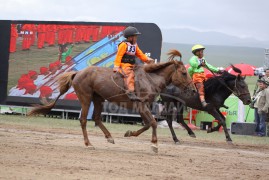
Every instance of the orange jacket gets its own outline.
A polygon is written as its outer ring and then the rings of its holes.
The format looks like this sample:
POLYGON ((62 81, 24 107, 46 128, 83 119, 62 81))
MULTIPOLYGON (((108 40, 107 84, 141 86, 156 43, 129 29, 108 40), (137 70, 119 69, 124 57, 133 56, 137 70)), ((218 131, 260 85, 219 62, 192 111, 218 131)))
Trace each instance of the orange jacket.
MULTIPOLYGON (((129 67, 133 67, 134 65, 127 63, 123 63, 121 62, 122 58, 126 52, 127 50, 128 45, 126 43, 122 42, 118 47, 118 50, 114 64, 114 67, 123 67, 121 68, 129 67)), ((144 62, 147 62, 148 61, 148 57, 142 52, 138 46, 137 44, 136 47, 136 51, 135 56, 136 56, 144 62)))

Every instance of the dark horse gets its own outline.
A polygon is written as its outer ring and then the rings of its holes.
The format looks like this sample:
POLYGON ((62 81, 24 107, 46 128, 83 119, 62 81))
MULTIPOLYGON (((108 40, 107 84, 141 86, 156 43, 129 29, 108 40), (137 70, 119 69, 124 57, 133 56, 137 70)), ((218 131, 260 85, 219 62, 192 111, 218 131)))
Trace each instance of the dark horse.
POLYGON ((169 53, 170 57, 170 61, 163 63, 153 64, 147 65, 141 68, 136 68, 137 79, 139 86, 136 86, 136 91, 139 97, 145 100, 144 102, 136 102, 130 101, 125 92, 124 87, 124 82, 121 74, 117 73, 113 73, 112 69, 110 68, 91 66, 83 70, 76 72, 68 72, 63 74, 57 81, 59 86, 60 93, 55 100, 43 106, 38 106, 31 111, 28 115, 42 114, 46 114, 53 108, 60 96, 67 92, 72 85, 78 97, 82 107, 82 111, 80 121, 82 129, 85 145, 93 148, 92 144, 90 143, 86 129, 87 119, 86 119, 91 101, 93 101, 94 105, 93 119, 95 122, 103 132, 109 143, 115 143, 110 133, 101 121, 101 114, 103 107, 103 102, 107 100, 120 106, 123 106, 128 109, 134 109, 138 110, 145 125, 137 131, 127 131, 125 136, 137 136, 152 127, 152 148, 154 152, 158 152, 157 139, 157 134, 156 132, 157 124, 149 109, 149 105, 153 102, 155 98, 167 85, 171 83, 174 85, 184 89, 184 91, 195 91, 195 88, 189 75, 188 74, 184 65, 181 61, 177 61, 173 59, 176 56, 181 56, 180 52, 173 50, 169 53))
POLYGON ((235 72, 240 74, 236 76, 231 74, 226 71, 224 71, 222 75, 213 77, 204 82, 205 90, 205 96, 206 100, 210 105, 206 108, 203 107, 200 101, 198 93, 191 97, 186 97, 184 92, 179 88, 171 84, 165 89, 161 93, 161 98, 165 105, 165 110, 164 115, 166 115, 167 122, 169 127, 175 143, 178 143, 179 141, 176 135, 172 126, 172 111, 175 106, 181 108, 177 108, 177 119, 188 132, 191 137, 195 137, 195 135, 191 129, 186 124, 183 119, 183 112, 182 103, 189 107, 199 110, 208 112, 210 114, 216 119, 220 121, 218 126, 208 129, 208 133, 215 131, 217 131, 222 124, 224 130, 227 143, 232 141, 226 127, 225 118, 222 114, 219 109, 222 107, 229 108, 224 105, 224 101, 232 94, 236 96, 246 105, 250 104, 251 99, 247 84, 244 80, 245 78, 241 76, 241 70, 233 66, 232 67, 235 72))

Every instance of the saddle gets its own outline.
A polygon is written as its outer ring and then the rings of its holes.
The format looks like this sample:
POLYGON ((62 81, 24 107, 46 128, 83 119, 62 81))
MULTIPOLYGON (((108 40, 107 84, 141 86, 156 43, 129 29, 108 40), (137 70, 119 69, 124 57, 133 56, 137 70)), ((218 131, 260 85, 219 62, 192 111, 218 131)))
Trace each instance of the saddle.
POLYGON ((134 78, 135 84, 135 93, 131 92, 126 89, 128 89, 125 83, 124 82, 125 75, 124 74, 119 72, 114 74, 112 77, 112 79, 117 86, 128 96, 130 100, 142 102, 149 100, 149 93, 147 93, 152 91, 152 90, 150 86, 150 81, 148 80, 148 76, 146 72, 143 70, 143 66, 137 65, 139 66, 134 66, 135 80, 134 78))

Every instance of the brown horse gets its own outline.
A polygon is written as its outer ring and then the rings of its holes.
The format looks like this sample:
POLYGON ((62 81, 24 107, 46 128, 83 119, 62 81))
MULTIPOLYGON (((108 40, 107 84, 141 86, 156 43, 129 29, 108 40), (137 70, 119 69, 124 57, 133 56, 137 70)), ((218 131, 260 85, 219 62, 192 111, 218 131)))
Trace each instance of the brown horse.
POLYGON ((169 62, 145 65, 144 68, 135 68, 136 76, 136 92, 140 98, 145 100, 142 102, 136 102, 130 101, 125 92, 124 87, 124 82, 121 74, 117 73, 113 73, 112 69, 108 68, 92 66, 77 72, 68 72, 63 74, 57 81, 59 85, 60 94, 58 96, 54 101, 43 106, 39 106, 33 109, 28 115, 45 114, 49 112, 54 106, 59 97, 65 93, 72 85, 78 97, 82 107, 82 111, 80 121, 84 138, 84 142, 86 146, 93 147, 88 138, 86 129, 87 119, 86 119, 91 101, 93 101, 94 105, 93 119, 95 122, 103 132, 109 143, 115 143, 110 133, 101 121, 101 114, 103 106, 103 102, 107 100, 120 106, 124 105, 128 109, 135 109, 139 112, 144 123, 143 127, 137 131, 127 131, 125 136, 137 136, 152 127, 152 149, 154 152, 158 152, 156 127, 157 129, 157 124, 149 109, 149 105, 153 102, 155 98, 167 85, 171 83, 176 86, 183 88, 188 92, 194 92, 195 88, 189 75, 188 74, 184 65, 181 61, 174 60, 175 55, 181 57, 181 53, 176 50, 172 50, 168 53, 169 57, 169 62))

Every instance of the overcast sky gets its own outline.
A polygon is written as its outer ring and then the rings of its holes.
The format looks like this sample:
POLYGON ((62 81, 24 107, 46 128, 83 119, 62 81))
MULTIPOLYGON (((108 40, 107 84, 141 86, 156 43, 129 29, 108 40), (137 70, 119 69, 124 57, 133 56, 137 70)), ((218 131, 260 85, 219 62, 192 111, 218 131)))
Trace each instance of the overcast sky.
POLYGON ((178 28, 186 28, 200 32, 215 31, 243 38, 246 37, 269 41, 269 0, 133 0, 70 0, 0 0, 0 19, 23 20, 49 20, 72 21, 119 22, 152 22, 157 24, 161 29, 178 28))

